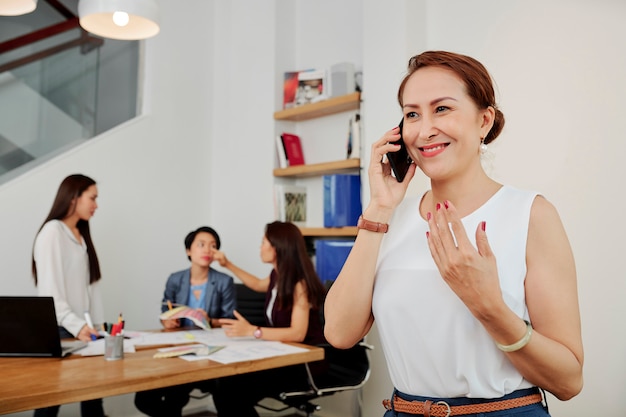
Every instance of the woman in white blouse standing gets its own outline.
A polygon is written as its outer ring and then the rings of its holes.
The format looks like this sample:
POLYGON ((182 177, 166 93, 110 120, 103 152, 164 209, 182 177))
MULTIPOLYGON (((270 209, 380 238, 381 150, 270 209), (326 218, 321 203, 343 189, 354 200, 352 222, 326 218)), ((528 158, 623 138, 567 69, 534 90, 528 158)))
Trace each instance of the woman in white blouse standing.
MULTIPOLYGON (((99 264, 90 233, 89 220, 94 214, 97 206, 98 191, 94 180, 81 174, 74 174, 65 178, 60 185, 51 209, 36 237, 33 250, 32 271, 39 296, 53 296, 58 324, 61 338, 73 337, 85 341, 92 340, 92 335, 97 336, 97 330, 88 326, 85 317, 85 312, 89 312, 95 323, 103 323, 103 307, 99 287, 101 276, 99 264)), ((86 417, 104 417, 102 399, 81 402, 81 416, 86 417)), ((57 416, 59 405, 43 409, 35 410, 34 417, 57 416)))

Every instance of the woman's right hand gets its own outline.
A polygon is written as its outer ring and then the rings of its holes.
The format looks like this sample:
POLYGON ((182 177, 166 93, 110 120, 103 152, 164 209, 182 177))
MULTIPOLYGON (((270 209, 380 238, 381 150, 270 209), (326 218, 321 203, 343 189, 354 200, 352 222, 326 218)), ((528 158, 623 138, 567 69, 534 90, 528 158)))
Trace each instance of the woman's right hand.
MULTIPOLYGON (((404 197, 409 184, 415 174, 416 166, 413 162, 409 168, 403 182, 398 182, 392 174, 390 165, 385 156, 389 152, 399 151, 400 145, 390 143, 400 139, 400 132, 397 126, 384 134, 382 138, 372 144, 370 161, 368 169, 368 174, 370 190, 370 207, 374 210, 382 210, 391 213, 404 197)), ((382 221, 375 219, 370 219, 374 221, 382 221)))
POLYGON ((98 332, 94 329, 90 328, 86 323, 75 337, 80 340, 85 342, 89 342, 92 341, 92 334, 96 336, 97 337, 99 336, 98 332))

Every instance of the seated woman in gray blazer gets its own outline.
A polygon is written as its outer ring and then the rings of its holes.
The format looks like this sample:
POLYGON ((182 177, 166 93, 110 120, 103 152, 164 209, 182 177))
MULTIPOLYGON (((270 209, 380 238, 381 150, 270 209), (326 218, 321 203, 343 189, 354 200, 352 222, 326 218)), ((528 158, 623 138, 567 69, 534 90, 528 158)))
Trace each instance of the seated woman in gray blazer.
MULTIPOLYGON (((192 262, 190 268, 172 273, 167 280, 163 298, 162 312, 167 310, 171 306, 184 305, 197 309, 206 319, 212 327, 220 327, 219 318, 234 318, 233 312, 236 308, 236 294, 233 277, 209 267, 213 260, 214 251, 219 249, 221 245, 219 234, 211 227, 203 226, 189 233, 186 237, 184 242, 188 259, 192 262)), ((143 413, 153 417, 177 417, 182 416, 182 410, 189 400, 189 394, 194 388, 198 388, 207 393, 211 390, 211 381, 201 382, 139 392, 135 396, 135 406, 143 413)), ((161 320, 164 327, 168 329, 193 326, 193 321, 186 319, 161 320)))

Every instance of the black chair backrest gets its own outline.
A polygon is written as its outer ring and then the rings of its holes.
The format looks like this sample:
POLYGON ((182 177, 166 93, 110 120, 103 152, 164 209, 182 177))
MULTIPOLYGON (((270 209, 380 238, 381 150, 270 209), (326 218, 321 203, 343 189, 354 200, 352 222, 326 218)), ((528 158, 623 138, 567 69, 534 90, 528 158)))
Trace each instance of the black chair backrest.
POLYGON ((327 372, 314 378, 317 388, 324 389, 356 386, 363 383, 368 375, 370 367, 367 352, 368 348, 366 345, 358 344, 348 349, 338 349, 328 345, 324 345, 325 355, 329 365, 327 372))
POLYGON ((252 290, 243 284, 239 283, 235 284, 236 289, 237 311, 241 314, 252 324, 256 326, 267 326, 264 309, 265 301, 265 293, 260 293, 252 290))

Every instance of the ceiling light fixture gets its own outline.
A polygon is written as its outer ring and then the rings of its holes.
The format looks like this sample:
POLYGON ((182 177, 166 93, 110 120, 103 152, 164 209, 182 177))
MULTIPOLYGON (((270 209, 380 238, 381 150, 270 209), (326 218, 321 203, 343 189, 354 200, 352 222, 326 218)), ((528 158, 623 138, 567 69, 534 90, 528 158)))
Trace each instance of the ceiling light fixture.
POLYGON ((5 16, 14 16, 21 15, 33 12, 37 6, 37 0, 2 0, 0 3, 0 15, 5 16))
POLYGON ((155 0, 79 0, 78 7, 79 20, 82 28, 89 32, 102 37, 123 40, 136 40, 149 38, 159 33, 159 10, 155 0))

